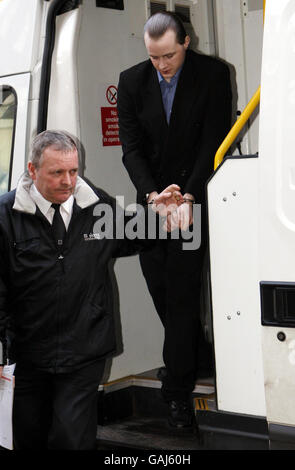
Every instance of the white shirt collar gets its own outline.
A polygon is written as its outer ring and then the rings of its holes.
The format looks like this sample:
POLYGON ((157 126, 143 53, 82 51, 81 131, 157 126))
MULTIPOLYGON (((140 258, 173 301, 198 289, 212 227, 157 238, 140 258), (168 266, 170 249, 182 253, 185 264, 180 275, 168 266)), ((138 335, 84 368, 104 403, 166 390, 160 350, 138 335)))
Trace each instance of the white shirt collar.
MULTIPOLYGON (((19 211, 27 213, 35 214, 36 210, 36 204, 34 200, 31 196, 30 189, 33 183, 31 179, 25 172, 21 177, 17 185, 15 199, 13 209, 19 211)), ((94 191, 82 178, 78 176, 73 197, 74 197, 78 206, 83 209, 98 202, 99 198, 94 191)))
MULTIPOLYGON (((33 183, 30 187, 30 195, 33 200, 39 208, 43 215, 51 222, 53 217, 54 209, 50 206, 53 204, 42 196, 44 195, 41 194, 33 183)), ((60 211, 62 215, 67 226, 68 224, 66 223, 67 217, 71 217, 73 208, 74 198, 72 194, 65 202, 61 204, 60 211)))
POLYGON ((51 207, 51 202, 45 199, 42 195, 38 190, 34 184, 33 183, 30 187, 29 192, 31 197, 36 204, 39 208, 43 215, 47 216, 46 215, 51 207))

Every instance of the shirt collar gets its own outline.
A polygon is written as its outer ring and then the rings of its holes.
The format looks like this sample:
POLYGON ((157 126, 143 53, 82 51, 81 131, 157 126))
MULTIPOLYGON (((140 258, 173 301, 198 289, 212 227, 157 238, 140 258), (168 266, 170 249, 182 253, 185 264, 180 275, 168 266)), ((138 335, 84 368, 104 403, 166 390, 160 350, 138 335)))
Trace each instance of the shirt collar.
POLYGON ((65 202, 61 204, 62 208, 70 215, 71 215, 74 201, 74 197, 72 194, 65 202))
MULTIPOLYGON (((183 65, 182 65, 171 79, 170 82, 165 82, 168 84, 173 85, 174 82, 178 80, 180 73, 183 67, 183 65)), ((157 69, 157 74, 159 82, 160 84, 163 80, 166 81, 165 80, 159 71, 157 69)))
MULTIPOLYGON (((44 198, 40 192, 38 190, 34 184, 32 184, 30 188, 30 195, 31 197, 39 208, 43 215, 46 215, 51 207, 52 203, 44 198)), ((61 206, 69 215, 71 214, 74 200, 74 198, 72 194, 65 202, 61 204, 61 206)))
MULTIPOLYGON (((27 213, 34 214, 36 213, 36 204, 32 197, 31 198, 30 189, 33 183, 29 175, 25 172, 21 177, 17 185, 13 207, 14 210, 27 213)), ((100 199, 98 195, 94 191, 82 178, 78 176, 73 197, 80 208, 83 209, 97 203, 100 199)))

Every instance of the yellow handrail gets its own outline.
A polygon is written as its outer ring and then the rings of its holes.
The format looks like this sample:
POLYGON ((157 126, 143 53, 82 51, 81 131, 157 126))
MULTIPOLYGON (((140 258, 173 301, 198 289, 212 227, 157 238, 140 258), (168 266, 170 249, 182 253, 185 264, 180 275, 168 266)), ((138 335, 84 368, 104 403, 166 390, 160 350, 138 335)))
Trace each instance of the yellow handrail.
POLYGON ((265 14, 266 0, 263 0, 263 21, 264 23, 265 14))
MULTIPOLYGON (((220 165, 223 159, 225 154, 235 140, 238 135, 250 117, 251 115, 258 105, 260 101, 260 85, 256 92, 253 96, 241 115, 236 122, 226 137, 217 151, 215 155, 214 164, 214 171, 220 165)), ((263 0, 263 22, 264 20, 265 12, 266 0, 263 0)))
POLYGON ((259 87, 246 107, 241 115, 236 122, 226 137, 217 151, 215 155, 214 166, 214 170, 220 165, 223 159, 226 152, 230 147, 244 126, 255 109, 258 105, 260 100, 260 85, 259 87))

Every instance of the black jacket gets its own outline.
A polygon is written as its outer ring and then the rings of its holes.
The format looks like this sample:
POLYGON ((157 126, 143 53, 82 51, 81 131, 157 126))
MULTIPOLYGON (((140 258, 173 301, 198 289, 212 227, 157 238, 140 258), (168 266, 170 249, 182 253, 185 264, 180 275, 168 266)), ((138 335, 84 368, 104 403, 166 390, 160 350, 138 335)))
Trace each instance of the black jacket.
MULTIPOLYGON (((25 176, 16 191, 11 191, 0 198, 0 336, 5 355, 7 343, 12 341, 11 354, 13 360, 24 361, 41 368, 51 368, 57 371, 68 371, 86 363, 99 359, 111 354, 115 349, 115 339, 112 310, 112 292, 108 268, 109 262, 113 257, 129 255, 139 250, 137 244, 126 239, 115 239, 110 233, 108 238, 97 235, 95 223, 102 219, 104 212, 99 214, 101 208, 114 209, 114 203, 107 195, 89 186, 80 177, 77 183, 72 217, 61 257, 54 243, 50 224, 29 196, 28 190, 31 180, 25 176)), ((116 228, 116 217, 107 229, 116 228)))
POLYGON ((170 184, 175 183, 179 185, 183 193, 192 193, 198 202, 204 202, 205 184, 214 169, 214 155, 230 129, 231 119, 231 87, 228 67, 219 60, 188 50, 177 86, 169 126, 166 120, 157 73, 150 60, 140 63, 121 73, 118 90, 118 105, 120 138, 123 150, 123 162, 138 193, 138 199, 141 203, 146 194, 154 190, 161 191, 170 184))

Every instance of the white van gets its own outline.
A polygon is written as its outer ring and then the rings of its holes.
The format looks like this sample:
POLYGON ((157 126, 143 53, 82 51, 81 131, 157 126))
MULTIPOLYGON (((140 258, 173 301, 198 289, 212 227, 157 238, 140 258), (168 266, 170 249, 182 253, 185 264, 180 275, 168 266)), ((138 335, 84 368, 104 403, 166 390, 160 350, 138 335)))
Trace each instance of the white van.
MULTIPOLYGON (((36 133, 46 129, 64 129, 78 137, 81 143, 82 175, 121 201, 128 209, 135 201, 135 191, 122 164, 116 109, 118 77, 121 71, 147 58, 142 36, 143 25, 152 12, 159 10, 176 11, 184 21, 192 40, 191 47, 203 53, 218 56, 230 65, 234 98, 233 121, 237 118, 261 83, 261 102, 223 161, 212 174, 208 184, 209 237, 210 242, 209 263, 205 278, 206 308, 204 326, 215 350, 216 376, 196 383, 195 392, 196 411, 207 448, 295 448, 295 409, 293 402, 295 387, 295 219, 295 168, 292 162, 294 149, 295 63, 294 57, 295 7, 293 0, 266 0, 264 28, 264 0, 25 0, 0 0, 0 195, 14 188, 27 163, 30 141, 36 133)), ((118 260, 114 266, 117 283, 118 354, 109 365, 100 393, 104 395, 106 404, 112 402, 112 416, 125 417, 114 395, 122 397, 140 390, 158 391, 161 385, 155 373, 162 364, 163 331, 142 276, 137 257, 118 260)), ((125 415, 134 412, 128 404, 125 415)), ((105 411, 102 424, 109 419, 105 411)))

